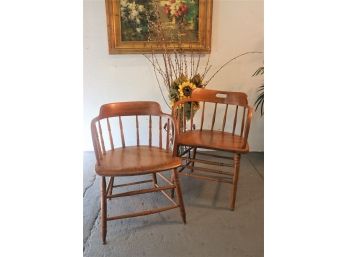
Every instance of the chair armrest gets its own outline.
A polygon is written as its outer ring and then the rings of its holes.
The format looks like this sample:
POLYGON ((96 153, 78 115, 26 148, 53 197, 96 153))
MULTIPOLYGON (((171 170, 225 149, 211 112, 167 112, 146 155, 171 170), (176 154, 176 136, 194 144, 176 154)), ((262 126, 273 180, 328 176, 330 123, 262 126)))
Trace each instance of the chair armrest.
POLYGON ((92 141, 96 158, 97 164, 97 165, 101 165, 100 164, 101 151, 98 138, 98 134, 96 126, 96 124, 99 120, 99 116, 96 116, 91 122, 91 127, 92 141))
MULTIPOLYGON (((178 130, 176 122, 172 115, 166 113, 162 113, 159 115, 163 118, 169 119, 173 126, 172 125, 173 131, 173 145, 175 146, 178 130)), ((168 125, 169 127, 169 124, 168 125)))
POLYGON ((245 126, 243 138, 244 138, 244 147, 246 147, 247 142, 250 128, 252 116, 253 116, 253 108, 249 106, 246 108, 248 108, 248 112, 246 121, 245 126))

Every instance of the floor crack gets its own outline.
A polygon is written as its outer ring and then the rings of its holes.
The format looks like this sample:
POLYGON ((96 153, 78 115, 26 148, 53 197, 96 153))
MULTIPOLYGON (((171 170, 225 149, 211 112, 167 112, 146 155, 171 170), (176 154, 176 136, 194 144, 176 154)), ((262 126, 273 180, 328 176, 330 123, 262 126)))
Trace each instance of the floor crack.
POLYGON ((84 197, 87 190, 91 187, 92 187, 95 182, 96 178, 96 174, 94 174, 93 179, 93 181, 89 184, 91 185, 88 185, 85 189, 83 193, 83 197, 84 197))
POLYGON ((96 215, 94 219, 93 225, 90 230, 89 233, 88 237, 87 237, 83 243, 83 251, 84 253, 85 249, 86 244, 90 238, 92 233, 92 231, 94 228, 95 226, 96 228, 96 223, 100 213, 100 207, 99 210, 96 215))

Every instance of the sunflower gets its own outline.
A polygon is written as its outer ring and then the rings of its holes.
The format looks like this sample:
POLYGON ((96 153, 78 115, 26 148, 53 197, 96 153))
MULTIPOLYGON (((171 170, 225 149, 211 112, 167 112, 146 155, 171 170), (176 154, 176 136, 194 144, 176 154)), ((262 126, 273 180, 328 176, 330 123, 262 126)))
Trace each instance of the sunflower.
POLYGON ((196 89, 196 85, 188 81, 186 81, 179 85, 178 93, 179 92, 180 99, 182 99, 187 98, 191 96, 193 90, 196 89))

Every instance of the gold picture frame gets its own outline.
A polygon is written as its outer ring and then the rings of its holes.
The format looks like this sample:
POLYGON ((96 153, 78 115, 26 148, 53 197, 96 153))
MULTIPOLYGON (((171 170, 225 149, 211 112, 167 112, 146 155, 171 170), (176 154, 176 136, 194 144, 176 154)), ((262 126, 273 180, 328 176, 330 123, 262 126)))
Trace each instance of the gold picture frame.
POLYGON ((175 23, 179 20, 185 22, 184 36, 186 40, 179 41, 171 40, 166 41, 166 50, 171 50, 179 48, 183 51, 206 53, 210 53, 211 49, 212 17, 213 0, 120 0, 105 0, 106 6, 106 11, 108 38, 109 54, 136 54, 156 52, 163 52, 163 42, 148 40, 146 26, 151 16, 151 11, 153 7, 150 4, 156 1, 158 13, 161 13, 161 18, 166 26, 170 26, 174 31, 176 27, 175 23))

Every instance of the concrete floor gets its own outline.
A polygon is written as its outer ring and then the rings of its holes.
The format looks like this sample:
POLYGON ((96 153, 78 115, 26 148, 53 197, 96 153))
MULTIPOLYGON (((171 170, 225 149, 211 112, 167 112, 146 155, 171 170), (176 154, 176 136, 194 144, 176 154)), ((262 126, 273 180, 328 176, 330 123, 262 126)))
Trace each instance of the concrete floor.
MULTIPOLYGON (((94 152, 84 152, 84 161, 83 191, 84 197, 84 226, 83 237, 85 257, 97 257, 101 256, 108 257, 136 257, 140 256, 157 257, 223 257, 227 256, 240 257, 263 257, 263 176, 263 153, 250 153, 242 156, 240 174, 235 211, 231 211, 227 208, 230 194, 230 184, 212 182, 180 176, 187 217, 187 225, 183 224, 178 209, 151 215, 108 222, 107 245, 102 245, 99 230, 99 177, 94 174, 94 152)), ((162 206, 168 204, 168 200, 159 193, 152 193, 108 201, 108 214, 116 215, 132 211, 162 206)), ((141 180, 137 178, 123 178, 116 183, 141 180)), ((133 186, 130 190, 149 187, 149 184, 133 186)))

